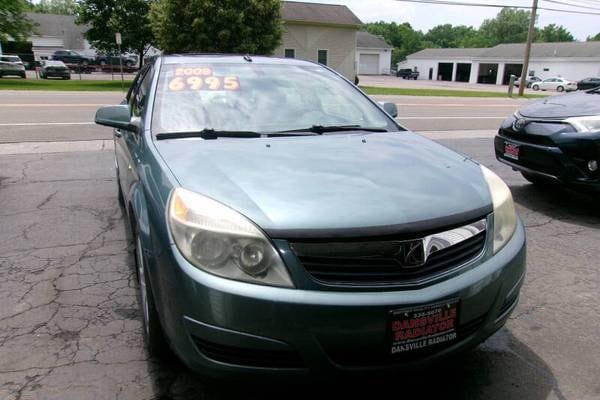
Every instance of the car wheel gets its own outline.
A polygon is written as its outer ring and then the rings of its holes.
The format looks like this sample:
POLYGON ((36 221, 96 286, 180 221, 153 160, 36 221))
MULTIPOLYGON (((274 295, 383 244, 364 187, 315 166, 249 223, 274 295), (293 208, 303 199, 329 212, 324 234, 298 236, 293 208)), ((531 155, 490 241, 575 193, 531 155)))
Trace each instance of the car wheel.
POLYGON ((535 91, 538 91, 540 89, 539 86, 540 85, 534 85, 536 84, 532 85, 532 89, 535 91))
POLYGON ((558 86, 556 90, 559 92, 563 92, 565 90, 563 86, 558 86))
POLYGON ((143 316, 143 325, 144 337, 147 349, 150 355, 162 358, 168 358, 172 354, 166 341, 164 335, 156 308, 152 291, 147 273, 147 267, 146 260, 144 255, 140 235, 139 237, 137 226, 135 226, 134 239, 136 268, 138 280, 138 293, 143 316))

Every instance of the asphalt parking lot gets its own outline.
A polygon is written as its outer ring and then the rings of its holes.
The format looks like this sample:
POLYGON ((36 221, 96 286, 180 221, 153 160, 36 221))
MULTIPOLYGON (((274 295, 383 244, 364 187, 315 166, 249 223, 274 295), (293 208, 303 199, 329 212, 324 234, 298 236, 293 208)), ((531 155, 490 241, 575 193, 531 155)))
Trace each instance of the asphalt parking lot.
POLYGON ((268 380, 250 385, 227 382, 212 386, 174 361, 167 363, 148 358, 144 350, 131 249, 117 196, 109 129, 92 126, 90 120, 98 105, 118 102, 122 95, 113 93, 88 94, 72 93, 49 94, 9 92, 0 103, 0 199, 0 399, 145 399, 282 398, 298 398, 330 396, 353 398, 380 396, 467 399, 599 399, 600 327, 600 267, 597 254, 600 241, 600 211, 597 199, 556 188, 537 188, 494 159, 491 136, 502 117, 513 112, 521 103, 502 99, 470 99, 393 98, 400 106, 400 120, 413 129, 423 129, 426 135, 492 168, 509 184, 528 233, 528 272, 520 303, 506 327, 474 351, 430 369, 383 379, 336 381, 316 390, 315 385, 294 386, 274 385, 268 380), (41 142, 81 141, 80 145, 41 142), (472 119, 482 115, 490 119, 472 119))

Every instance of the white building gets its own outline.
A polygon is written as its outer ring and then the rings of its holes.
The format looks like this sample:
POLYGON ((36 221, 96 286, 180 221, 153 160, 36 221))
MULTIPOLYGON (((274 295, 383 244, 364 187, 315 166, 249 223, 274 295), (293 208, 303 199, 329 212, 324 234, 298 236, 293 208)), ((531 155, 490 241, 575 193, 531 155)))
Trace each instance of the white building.
POLYGON ((390 73, 392 51, 393 47, 386 43, 384 39, 364 31, 357 32, 356 59, 358 74, 367 75, 381 75, 390 73))
MULTIPOLYGON (((525 48, 525 44, 501 44, 491 48, 448 48, 426 49, 407 56, 407 60, 399 64, 399 68, 406 68, 417 69, 420 73, 419 79, 495 84, 497 85, 508 84, 511 75, 521 76, 525 48)), ((600 76, 600 42, 561 42, 557 43, 533 43, 529 69, 529 75, 534 75, 543 79, 560 76, 570 80, 579 80, 589 77, 595 77, 600 76)))
POLYGON ((67 49, 94 53, 90 49, 90 45, 84 37, 84 33, 88 28, 83 25, 76 25, 74 16, 36 13, 26 13, 27 18, 35 24, 34 34, 29 40, 32 44, 32 50, 36 58, 48 58, 57 50, 67 49))

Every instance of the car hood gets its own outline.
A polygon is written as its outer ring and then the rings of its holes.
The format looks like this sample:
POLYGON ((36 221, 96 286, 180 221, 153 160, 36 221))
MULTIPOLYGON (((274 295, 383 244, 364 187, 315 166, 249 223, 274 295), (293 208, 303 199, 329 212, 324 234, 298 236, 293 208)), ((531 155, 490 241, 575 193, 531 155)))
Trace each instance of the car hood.
POLYGON ((600 115, 600 93, 576 92, 577 93, 564 94, 550 97, 530 103, 519 110, 519 114, 524 117, 533 118, 552 118, 561 119, 571 117, 594 115, 600 115))
POLYGON ((206 195, 227 205, 247 216, 273 237, 316 237, 376 235, 396 233, 422 232, 444 226, 459 225, 489 213, 492 208, 489 190, 477 163, 419 135, 403 133, 350 134, 319 136, 285 137, 262 139, 221 139, 215 140, 187 139, 156 141, 158 150, 183 188, 206 195))

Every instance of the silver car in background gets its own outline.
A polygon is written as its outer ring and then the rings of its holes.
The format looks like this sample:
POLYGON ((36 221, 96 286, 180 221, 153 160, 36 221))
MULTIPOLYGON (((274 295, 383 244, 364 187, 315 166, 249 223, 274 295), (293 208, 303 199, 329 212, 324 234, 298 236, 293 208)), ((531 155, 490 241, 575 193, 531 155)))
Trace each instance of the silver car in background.
POLYGON ((577 90, 577 82, 567 80, 561 77, 552 77, 554 78, 549 78, 542 81, 533 83, 531 87, 534 91, 543 90, 541 91, 551 90, 560 92, 569 91, 573 91, 577 90))
POLYGON ((26 79, 26 72, 25 67, 22 61, 18 56, 14 55, 0 55, 0 78, 6 76, 17 76, 26 79))

